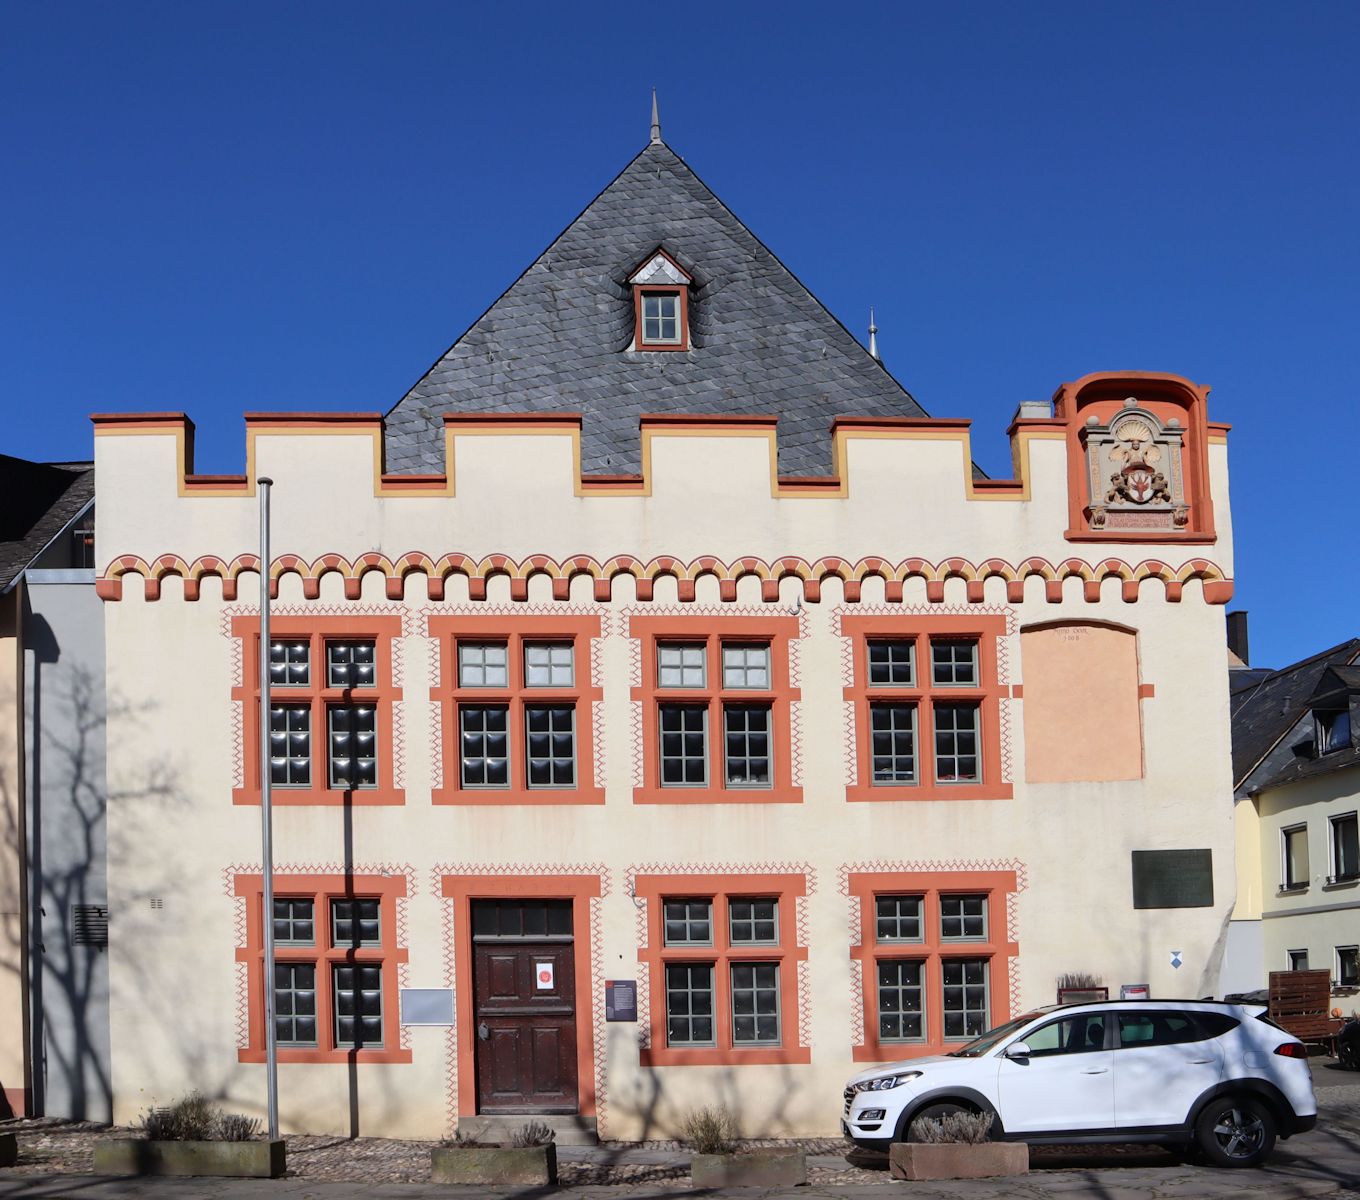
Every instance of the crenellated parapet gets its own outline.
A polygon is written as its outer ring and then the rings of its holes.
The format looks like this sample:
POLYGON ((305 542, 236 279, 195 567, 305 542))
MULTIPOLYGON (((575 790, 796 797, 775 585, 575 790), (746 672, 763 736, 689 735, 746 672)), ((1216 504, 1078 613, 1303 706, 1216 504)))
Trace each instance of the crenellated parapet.
POLYGON ((234 597, 241 573, 258 571, 256 477, 275 479, 273 581, 295 574, 306 597, 317 597, 326 574, 343 579, 345 597, 358 599, 364 575, 380 573, 389 599, 405 595, 408 577, 422 576, 429 599, 442 599, 450 577, 465 576, 467 595, 479 599, 494 576, 507 577, 513 598, 526 598, 532 578, 545 576, 558 600, 569 597, 574 578, 588 577, 595 600, 609 601, 618 579, 631 579, 630 596, 650 601, 657 580, 673 577, 680 602, 692 601, 701 578, 715 578, 722 600, 735 601, 740 581, 753 576, 765 600, 777 599, 782 580, 796 579, 806 599, 815 601, 825 580, 839 579, 846 602, 855 603, 866 580, 879 579, 890 604, 918 579, 929 602, 943 603, 947 581, 962 580, 969 602, 981 602, 988 580, 1000 580, 1011 603, 1024 599, 1026 580, 1040 578, 1047 601, 1060 602, 1065 581, 1079 578, 1084 599, 1098 601, 1105 581, 1117 578, 1122 599, 1136 602, 1149 579, 1174 603, 1189 580, 1199 580, 1210 604, 1231 596, 1232 559, 1227 510, 1226 427, 1210 425, 1203 414, 1207 390, 1171 375, 1094 375, 1060 389, 1054 417, 1023 411, 1009 429, 1016 477, 1005 481, 975 478, 967 420, 837 418, 829 432, 836 472, 826 477, 779 476, 776 417, 658 415, 640 419, 642 472, 635 475, 582 475, 579 414, 451 414, 444 418, 446 469, 441 475, 399 476, 385 472, 382 418, 376 414, 248 414, 245 473, 234 477, 194 473, 192 421, 180 413, 95 417, 102 596, 121 599, 124 575, 140 575, 146 597, 155 599, 166 576, 183 578, 185 600, 197 599, 204 578, 220 578, 224 598, 234 597))

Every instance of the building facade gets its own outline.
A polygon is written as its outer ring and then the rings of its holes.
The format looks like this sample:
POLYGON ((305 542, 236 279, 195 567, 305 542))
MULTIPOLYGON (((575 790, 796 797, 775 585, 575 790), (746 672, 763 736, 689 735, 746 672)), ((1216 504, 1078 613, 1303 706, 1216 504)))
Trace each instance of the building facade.
POLYGON ((1232 576, 1225 427, 1208 421, 1207 389, 1170 374, 1092 374, 1021 410, 1010 430, 1017 477, 991 481, 972 468, 968 421, 930 418, 655 134, 650 144, 385 418, 375 414, 250 414, 243 477, 195 476, 190 421, 180 413, 96 417, 99 529, 109 684, 125 702, 110 719, 113 1072, 117 1120, 198 1085, 246 1108, 263 1102, 264 920, 275 929, 281 1108, 285 1128, 438 1136, 473 1118, 554 1113, 623 1140, 667 1135, 688 1107, 725 1102, 749 1134, 835 1134, 844 1077, 863 1064, 937 1052, 1053 996, 1065 971, 1196 997, 1214 990, 1234 885, 1224 620, 1232 576), (276 903, 261 912, 258 477, 274 479, 270 704, 276 903))
POLYGON ((1263 988, 1271 971, 1329 969, 1338 1006, 1349 1012, 1360 989, 1360 746, 1354 731, 1360 728, 1360 639, 1353 639, 1277 671, 1248 673, 1232 691, 1235 777, 1235 812, 1238 831, 1238 898, 1225 987, 1263 988))

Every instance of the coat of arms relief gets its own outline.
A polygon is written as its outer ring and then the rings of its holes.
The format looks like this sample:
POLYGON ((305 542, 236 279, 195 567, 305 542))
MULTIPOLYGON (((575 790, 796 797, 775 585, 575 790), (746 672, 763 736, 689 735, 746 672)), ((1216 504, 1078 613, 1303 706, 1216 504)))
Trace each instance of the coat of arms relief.
POLYGON ((1185 498, 1182 453, 1185 430, 1176 417, 1164 423, 1130 396, 1106 425, 1092 415, 1083 431, 1087 457, 1089 523, 1092 530, 1183 530, 1189 522, 1190 507, 1185 498))

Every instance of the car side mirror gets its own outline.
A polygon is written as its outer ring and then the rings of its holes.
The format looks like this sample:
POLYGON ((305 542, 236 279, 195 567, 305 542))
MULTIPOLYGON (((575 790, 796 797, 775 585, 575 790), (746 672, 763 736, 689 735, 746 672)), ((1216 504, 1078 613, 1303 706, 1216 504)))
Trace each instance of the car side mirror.
POLYGON ((1005 1057, 1012 1059, 1028 1059, 1031 1055, 1031 1050, 1027 1043, 1021 1041, 1013 1043, 1007 1047, 1004 1053, 1005 1057))

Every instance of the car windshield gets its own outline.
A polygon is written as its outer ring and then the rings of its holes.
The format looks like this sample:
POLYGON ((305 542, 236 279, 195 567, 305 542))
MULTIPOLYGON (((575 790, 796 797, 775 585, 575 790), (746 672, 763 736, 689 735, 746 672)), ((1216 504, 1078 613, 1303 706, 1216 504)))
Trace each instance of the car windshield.
POLYGON ((950 1057, 976 1057, 985 1053, 1007 1037, 1042 1014, 1037 1012, 1030 1012, 984 1033, 976 1039, 950 1053, 950 1057))

